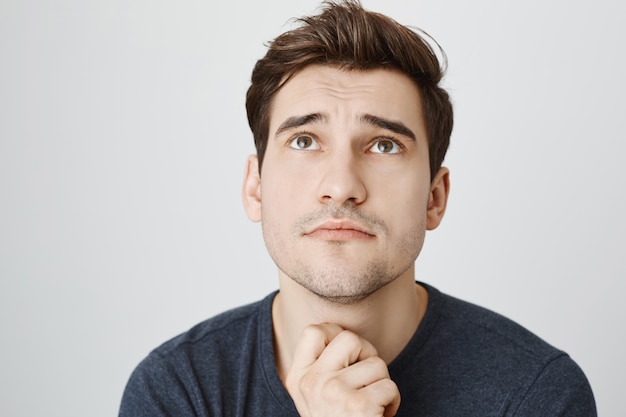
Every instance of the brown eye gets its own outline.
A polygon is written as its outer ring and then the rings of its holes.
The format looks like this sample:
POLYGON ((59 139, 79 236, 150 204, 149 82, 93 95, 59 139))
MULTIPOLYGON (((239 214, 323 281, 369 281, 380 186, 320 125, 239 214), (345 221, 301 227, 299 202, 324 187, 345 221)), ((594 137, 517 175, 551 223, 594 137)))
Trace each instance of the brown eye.
POLYGON ((388 139, 378 139, 374 145, 370 148, 373 153, 386 154, 394 154, 400 152, 400 148, 398 144, 392 140, 388 139))
POLYGON ((302 137, 297 138, 296 143, 297 147, 302 148, 307 148, 311 145, 312 141, 313 140, 309 137, 305 136, 300 136, 302 137))
POLYGON ((312 136, 303 134, 297 136, 292 139, 289 146, 295 149, 306 150, 310 150, 319 149, 317 142, 312 136))

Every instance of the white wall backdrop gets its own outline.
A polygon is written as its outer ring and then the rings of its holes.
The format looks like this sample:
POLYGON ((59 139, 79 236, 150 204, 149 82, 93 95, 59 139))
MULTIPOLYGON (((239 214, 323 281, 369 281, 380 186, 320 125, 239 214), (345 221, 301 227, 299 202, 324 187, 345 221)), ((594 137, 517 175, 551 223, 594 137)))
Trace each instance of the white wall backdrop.
MULTIPOLYGON (((239 201, 244 159, 254 151, 244 112, 244 96, 253 64, 264 52, 264 43, 287 28, 288 19, 315 11, 318 1, 243 1, 0 0, 0 416, 115 416, 125 382, 135 365, 155 346, 217 312, 260 298, 277 286, 276 273, 263 245, 259 226, 248 221, 239 201)), ((625 378, 625 279, 626 185, 624 118, 626 18, 618 1, 558 1, 364 0, 365 6, 427 31, 446 49, 450 63, 446 83, 455 103, 456 124, 446 165, 452 170, 452 196, 444 225, 429 234, 417 267, 418 279, 509 316, 570 353, 587 373, 597 398, 600 416, 621 416, 625 378)))

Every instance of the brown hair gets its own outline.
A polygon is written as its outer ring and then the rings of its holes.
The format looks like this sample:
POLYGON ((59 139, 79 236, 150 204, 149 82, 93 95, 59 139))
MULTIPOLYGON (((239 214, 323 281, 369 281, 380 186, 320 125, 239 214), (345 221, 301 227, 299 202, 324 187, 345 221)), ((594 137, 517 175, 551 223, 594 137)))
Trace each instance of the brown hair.
POLYGON ((424 118, 428 137, 431 180, 441 167, 448 147, 453 124, 453 110, 448 94, 439 84, 445 71, 446 56, 444 52, 432 38, 420 31, 434 43, 441 52, 443 64, 440 63, 432 47, 422 35, 381 14, 365 10, 358 0, 346 0, 341 2, 325 1, 320 15, 299 18, 300 26, 282 34, 272 41, 265 56, 257 62, 252 73, 251 84, 247 92, 246 105, 248 120, 253 134, 259 160, 259 173, 261 168, 269 134, 269 115, 272 98, 282 86, 298 71, 309 65, 316 64, 328 65, 347 70, 365 70, 379 68, 393 68, 409 76, 418 86, 421 96, 424 118))

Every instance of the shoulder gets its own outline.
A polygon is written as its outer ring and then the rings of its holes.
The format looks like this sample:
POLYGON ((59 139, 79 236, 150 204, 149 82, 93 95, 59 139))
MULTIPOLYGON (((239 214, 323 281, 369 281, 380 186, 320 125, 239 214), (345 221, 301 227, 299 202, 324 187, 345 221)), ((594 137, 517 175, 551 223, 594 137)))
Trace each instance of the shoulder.
POLYGON ((468 409, 480 405, 479 409, 497 411, 502 415, 561 415, 567 409, 580 411, 566 415, 595 416, 595 405, 592 392, 587 379, 582 370, 566 352, 552 345, 516 322, 484 307, 444 294, 426 284, 429 294, 429 306, 423 322, 424 326, 420 351, 421 365, 435 387, 433 397, 445 391, 448 405, 453 397, 457 406, 467 405, 468 409), (449 392, 441 387, 456 387, 449 392))
POLYGON ((251 330, 256 330, 265 304, 273 298, 273 294, 265 298, 265 299, 226 311, 199 323, 183 333, 167 341, 153 350, 150 355, 166 358, 182 352, 192 353, 196 350, 204 350, 209 346, 215 346, 232 342, 234 338, 251 337, 251 330))
POLYGON ((518 323, 498 313, 483 307, 440 292, 429 286, 429 294, 432 294, 434 303, 438 304, 435 308, 438 314, 438 334, 442 337, 451 337, 457 340, 481 345, 486 348, 491 347, 496 348, 503 356, 506 352, 526 357, 530 361, 546 362, 557 356, 565 355, 565 352, 561 351, 518 323))
POLYGON ((170 415, 173 409, 177 415, 195 415, 192 410, 207 409, 219 406, 212 402, 206 402, 206 398, 222 398, 221 392, 234 390, 239 383, 257 376, 250 376, 250 367, 257 357, 260 343, 267 343, 258 339, 266 332, 259 331, 260 326, 271 326, 270 311, 274 293, 262 300, 217 315, 196 325, 187 331, 167 341, 152 351, 140 362, 131 375, 125 389, 120 410, 120 416, 132 416, 148 415, 153 416, 170 415))

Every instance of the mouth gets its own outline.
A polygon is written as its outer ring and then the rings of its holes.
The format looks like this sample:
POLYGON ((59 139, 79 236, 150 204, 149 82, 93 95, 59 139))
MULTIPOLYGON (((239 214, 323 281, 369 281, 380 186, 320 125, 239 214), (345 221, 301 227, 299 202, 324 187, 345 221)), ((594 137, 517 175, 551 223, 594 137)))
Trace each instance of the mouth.
POLYGON ((343 241, 369 239, 375 238, 375 235, 366 228, 350 220, 330 220, 322 223, 303 234, 308 237, 324 240, 343 241))

